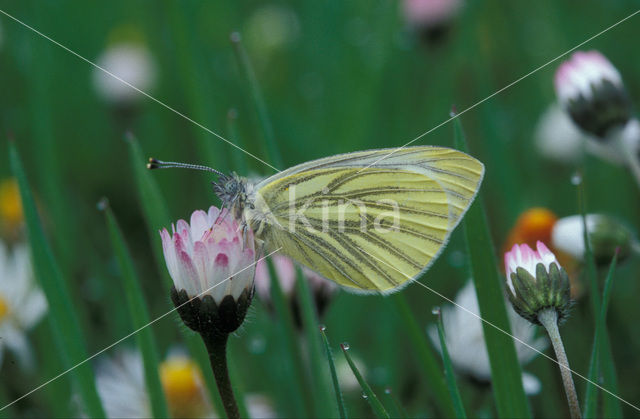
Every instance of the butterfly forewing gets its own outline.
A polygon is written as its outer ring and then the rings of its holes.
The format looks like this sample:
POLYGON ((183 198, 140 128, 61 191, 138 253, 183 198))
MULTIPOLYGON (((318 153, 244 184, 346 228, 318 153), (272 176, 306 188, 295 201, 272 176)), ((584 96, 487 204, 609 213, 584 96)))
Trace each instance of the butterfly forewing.
POLYGON ((356 291, 385 292, 396 289, 425 270, 440 252, 475 195, 483 174, 483 164, 466 154, 446 148, 426 146, 405 148, 378 162, 394 150, 377 150, 345 154, 302 164, 275 175, 257 186, 256 210, 268 221, 262 237, 268 248, 275 249, 281 247, 280 251, 343 286, 356 291))

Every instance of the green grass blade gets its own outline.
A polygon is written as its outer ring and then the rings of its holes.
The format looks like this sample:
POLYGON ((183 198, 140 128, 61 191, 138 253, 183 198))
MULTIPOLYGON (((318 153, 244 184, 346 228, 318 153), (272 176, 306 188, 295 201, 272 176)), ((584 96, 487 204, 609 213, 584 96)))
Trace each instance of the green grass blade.
POLYGON ((226 162, 226 147, 225 142, 207 130, 215 129, 216 123, 214 118, 218 113, 212 93, 211 78, 201 44, 201 38, 197 31, 198 25, 193 23, 197 13, 195 3, 185 2, 164 1, 158 6, 164 9, 164 14, 167 18, 167 26, 161 30, 170 30, 172 34, 171 38, 175 45, 175 56, 170 64, 176 65, 177 81, 181 86, 188 104, 188 108, 185 114, 197 124, 188 124, 193 131, 196 141, 196 146, 200 156, 205 159, 208 165, 224 172, 228 168, 226 162))
MULTIPOLYGON (((158 232, 160 228, 169 226, 171 220, 168 207, 152 174, 146 167, 146 159, 140 146, 133 135, 127 133, 126 138, 128 145, 133 174, 145 220, 152 245, 159 275, 163 278, 167 292, 173 284, 165 265, 161 242, 158 232)), ((222 404, 215 380, 210 366, 208 354, 199 336, 186 328, 182 328, 183 337, 190 354, 197 363, 203 375, 209 394, 214 405, 221 408, 222 404)))
POLYGON ((340 416, 341 419, 345 419, 348 417, 347 415, 343 397, 342 392, 340 388, 336 370, 334 360, 333 354, 330 346, 325 332, 327 328, 324 326, 320 326, 320 331, 325 348, 332 380, 336 397, 337 404, 340 416))
MULTIPOLYGON (((59 357, 56 350, 51 351, 51 342, 54 342, 54 332, 50 326, 50 322, 38 326, 32 336, 32 342, 38 353, 38 369, 42 377, 54 377, 60 373, 59 362, 59 357)), ((65 375, 50 383, 43 389, 45 394, 43 398, 49 410, 47 413, 53 417, 71 417, 75 413, 69 403, 60 403, 60 400, 66 400, 71 391, 73 380, 69 375, 65 375)), ((13 415, 10 417, 17 417, 13 415)))
MULTIPOLYGON (((10 406, 5 409, 1 410, 0 411, 0 418, 2 419, 6 419, 13 418, 17 417, 16 413, 12 407, 14 406, 10 406)), ((6 396, 4 386, 0 386, 0 407, 7 405, 10 401, 6 396)))
MULTIPOLYGON (((589 368, 588 377, 591 382, 598 382, 599 359, 600 355, 601 336, 606 328, 606 316, 613 282, 614 274, 617 262, 617 251, 610 265, 610 267, 605 282, 601 307, 596 326, 589 368)), ((586 387, 586 392, 584 402, 584 417, 589 418, 596 417, 597 401, 597 388, 593 385, 587 382, 586 387)))
POLYGON ((231 34, 231 40, 238 63, 247 81, 263 134, 266 145, 269 158, 269 163, 281 170, 284 168, 282 158, 275 140, 273 127, 268 115, 267 108, 263 96, 249 57, 242 43, 241 33, 235 32, 231 34))
MULTIPOLYGON (((493 391, 499 417, 531 417, 522 382, 522 373, 511 334, 510 324, 507 315, 506 306, 493 243, 490 233, 481 194, 478 194, 475 201, 469 209, 463 222, 472 274, 476 290, 481 316, 486 322, 482 322, 485 340, 491 367, 493 391)), ((455 118, 454 123, 456 148, 467 152, 466 141, 459 118, 455 118)))
POLYGON ((440 341, 441 353, 443 361, 445 374, 450 395, 455 409, 456 417, 459 418, 466 418, 467 416, 462 401, 457 385, 455 376, 446 343, 445 334, 442 317, 442 313, 438 307, 436 312, 437 318, 437 325, 439 341, 440 341))
MULTIPOLYGON (((238 114, 237 109, 230 109, 227 114, 227 131, 228 139, 242 149, 244 149, 244 145, 239 136, 237 124, 238 114)), ((248 156, 239 150, 232 150, 233 171, 237 172, 244 176, 248 175, 249 171, 246 157, 248 156)))
MULTIPOLYGON (((22 163, 14 143, 10 141, 9 148, 9 155, 12 171, 18 182, 33 260, 34 271, 47 298, 50 312, 49 318, 54 332, 55 341, 64 369, 70 368, 81 362, 85 361, 88 357, 85 341, 69 292, 67 283, 58 266, 44 233, 32 193, 25 174, 22 163)), ((75 378, 76 389, 79 393, 88 415, 94 417, 104 417, 104 411, 95 386, 95 380, 93 371, 89 363, 84 363, 74 368, 70 373, 75 378)))
POLYGON ((309 351, 309 358, 312 387, 312 392, 315 396, 316 417, 327 417, 334 416, 335 412, 331 407, 331 399, 328 389, 328 385, 326 371, 323 367, 322 352, 320 337, 316 332, 319 325, 318 316, 315 303, 307 281, 304 276, 300 267, 296 265, 297 287, 297 293, 304 332, 305 333, 309 351))
POLYGON ((402 323, 409 337, 417 356, 428 385, 433 392, 431 400, 439 410, 442 415, 448 417, 453 417, 455 414, 455 410, 448 393, 444 377, 440 366, 433 351, 428 343, 426 335, 418 323, 402 293, 396 293, 390 297, 393 302, 396 306, 397 313, 401 316, 402 323))
POLYGON ((136 185, 139 196, 139 200, 147 226, 151 241, 155 259, 157 263, 158 271, 164 280, 165 286, 170 287, 173 283, 165 267, 164 258, 161 241, 158 232, 161 228, 170 226, 171 220, 168 207, 155 180, 146 166, 147 160, 136 138, 132 134, 126 133, 125 138, 128 145, 131 165, 134 181, 136 185))
MULTIPOLYGON (((586 273, 588 282, 592 308, 596 325, 596 329, 598 329, 599 316, 602 311, 598 282, 598 278, 596 265, 588 234, 586 219, 587 213, 587 202, 586 198, 584 174, 580 174, 579 183, 577 184, 578 202, 579 210, 582 218, 583 230, 583 240, 585 244, 585 253, 586 273)), ((596 365, 596 373, 601 370, 603 378, 603 382, 609 391, 618 394, 617 378, 607 328, 603 327, 600 331, 599 336, 600 342, 598 346, 599 359, 596 365)), ((622 417, 622 409, 619 400, 608 394, 603 394, 603 407, 605 416, 610 417, 622 417)), ((595 398, 595 401, 590 400, 590 405, 593 403, 597 404, 598 392, 589 396, 590 399, 595 398)), ((592 385, 587 385, 587 391, 594 391, 589 389, 592 385)))
POLYGON ((271 296, 276 313, 279 319, 279 323, 281 330, 283 349, 286 354, 285 359, 289 359, 291 363, 289 366, 291 374, 289 383, 293 388, 293 394, 291 399, 299 417, 305 416, 309 417, 313 415, 314 410, 313 405, 313 399, 310 392, 302 389, 309 388, 305 374, 305 368, 299 348, 296 342, 297 336, 291 311, 278 280, 276 272, 271 258, 267 258, 267 263, 271 280, 271 296))
POLYGON ((340 346, 349 365, 356 378, 360 385, 367 400, 371 406, 377 417, 384 418, 390 418, 388 413, 376 395, 361 374, 352 359, 349 353, 349 345, 343 342, 340 346))
MULTIPOLYGON (((150 319, 147 306, 132 259, 121 230, 114 215, 104 199, 100 204, 105 213, 107 224, 112 246, 121 271, 122 282, 132 324, 135 329, 141 328, 149 323, 150 319)), ((145 380, 149 395, 152 412, 155 417, 169 417, 169 412, 159 375, 159 357, 155 339, 151 328, 145 328, 136 333, 136 340, 141 352, 144 370, 145 380)))

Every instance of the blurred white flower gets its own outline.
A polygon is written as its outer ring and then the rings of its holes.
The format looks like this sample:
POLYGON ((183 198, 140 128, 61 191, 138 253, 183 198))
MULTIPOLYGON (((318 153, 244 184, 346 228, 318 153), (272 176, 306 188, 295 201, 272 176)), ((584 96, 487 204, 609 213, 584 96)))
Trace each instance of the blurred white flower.
POLYGON ((612 141, 604 143, 593 139, 587 142, 587 150, 593 154, 609 162, 620 166, 629 165, 629 158, 628 153, 635 157, 636 160, 640 159, 640 122, 636 119, 631 119, 620 129, 614 131, 612 136, 615 141, 612 141))
MULTIPOLYGON (((108 418, 145 418, 152 417, 151 405, 145 381, 141 353, 132 349, 125 349, 117 352, 115 356, 102 358, 98 364, 96 376, 97 390, 108 418)), ((190 359, 183 349, 172 349, 166 358, 159 366, 159 374, 170 412, 173 417, 217 418, 219 416, 213 410, 200 370, 196 363, 190 359)), ((259 394, 245 394, 245 403, 251 418, 269 418, 277 416, 269 398, 259 394)))
MULTIPOLYGON (((453 366, 460 373, 467 374, 480 381, 491 382, 491 367, 485 344, 481 319, 455 306, 442 307, 442 314, 447 346, 453 366)), ((544 338, 535 338, 535 328, 527 321, 519 316, 508 304, 507 309, 513 336, 539 350, 545 349, 547 343, 544 338)), ((456 304, 479 316, 480 312, 473 283, 469 281, 459 292, 455 299, 456 304)), ((533 375, 523 372, 523 383, 526 394, 533 395, 540 391, 541 386, 539 380, 533 375)), ((521 364, 526 364, 536 356, 537 352, 517 342, 515 344, 518 358, 521 364)), ((440 350, 439 340, 436 325, 431 325, 428 329, 428 333, 435 346, 440 350)))
MULTIPOLYGON (((156 69, 150 53, 144 46, 133 43, 120 43, 108 47, 97 60, 97 65, 142 91, 147 92, 154 86, 156 75, 156 69)), ((121 106, 134 105, 144 96, 131 87, 109 74, 95 67, 93 73, 93 81, 95 89, 101 98, 111 104, 121 106)))
MULTIPOLYGON (((618 251, 619 260, 626 258, 631 252, 632 248, 637 247, 637 242, 628 228, 613 217, 601 214, 587 214, 585 219, 587 230, 589 234, 589 241, 596 263, 606 265, 610 263, 614 253, 618 251)), ((554 226, 552 232, 552 246, 572 256, 579 261, 584 260, 585 247, 584 236, 584 224, 581 215, 574 215, 559 219, 554 226)))
POLYGON ((46 299, 43 292, 35 283, 28 249, 26 245, 15 245, 11 252, 4 243, 0 241, 0 365, 2 360, 5 347, 13 352, 23 366, 28 368, 33 365, 33 357, 26 335, 27 331, 37 324, 46 312, 48 307, 46 299))
POLYGON ((540 154, 548 159, 564 163, 573 163, 578 161, 582 158, 584 149, 585 135, 575 125, 563 108, 559 104, 554 103, 546 110, 540 118, 535 129, 534 138, 535 144, 540 154))
POLYGON ((254 63, 259 68, 267 63, 273 53, 286 48, 295 43, 299 36, 300 32, 300 25, 298 17, 293 10, 280 5, 270 4, 257 9, 249 18, 246 23, 244 33, 244 37, 254 63))
POLYGON ((635 119, 630 119, 623 128, 613 133, 621 140, 624 148, 614 142, 604 142, 577 127, 563 108, 555 102, 547 108, 537 123, 534 135, 534 142, 539 153, 546 158, 562 163, 574 163, 581 160, 585 151, 612 164, 623 166, 628 163, 623 150, 630 150, 637 155, 640 155, 640 122, 635 119))
POLYGON ((461 0, 403 0, 403 11, 406 22, 415 27, 433 27, 448 23, 459 11, 462 5, 461 0))
MULTIPOLYGON (((131 349, 118 351, 115 356, 102 358, 97 366, 96 379, 97 390, 108 418, 144 418, 152 416, 150 401, 145 381, 142 358, 138 351, 131 349)), ((175 417, 211 417, 213 414, 199 368, 180 350, 171 352, 159 367, 159 374, 170 412, 175 417)))

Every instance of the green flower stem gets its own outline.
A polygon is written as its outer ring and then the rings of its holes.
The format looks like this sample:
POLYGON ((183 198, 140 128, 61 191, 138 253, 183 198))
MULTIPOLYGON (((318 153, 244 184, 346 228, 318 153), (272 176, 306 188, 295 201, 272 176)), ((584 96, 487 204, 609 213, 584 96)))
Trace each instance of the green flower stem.
POLYGON ((542 310, 538 315, 538 319, 548 332, 551 341, 559 364, 564 387, 568 401, 571 417, 575 419, 582 417, 575 387, 562 341, 558 328, 557 321, 557 314, 554 308, 548 308, 542 310))
POLYGON ((232 388, 229 375, 226 353, 228 334, 211 333, 207 335, 203 334, 201 335, 207 348, 213 373, 215 377, 219 392, 228 418, 233 419, 240 418, 239 410, 232 388))

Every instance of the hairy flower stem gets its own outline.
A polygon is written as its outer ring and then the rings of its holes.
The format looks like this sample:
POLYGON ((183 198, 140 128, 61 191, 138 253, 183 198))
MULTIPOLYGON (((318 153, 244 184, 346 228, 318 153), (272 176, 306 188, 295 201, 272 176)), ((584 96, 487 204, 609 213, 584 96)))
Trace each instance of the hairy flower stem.
POLYGON ((548 332, 551 341, 556 355, 557 360, 560 365, 561 374, 570 410, 571 418, 578 419, 582 417, 575 387, 564 348, 558 328, 558 319, 556 310, 553 308, 547 308, 542 310, 538 314, 538 319, 548 332))
POLYGON ((228 338, 229 334, 214 333, 207 334, 203 333, 201 335, 206 345, 210 360, 211 365, 222 401, 228 418, 233 419, 240 418, 239 410, 237 404, 232 388, 229 376, 226 352, 228 338))

